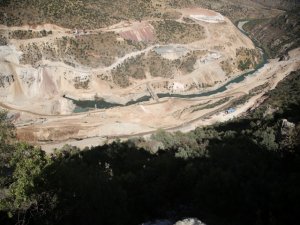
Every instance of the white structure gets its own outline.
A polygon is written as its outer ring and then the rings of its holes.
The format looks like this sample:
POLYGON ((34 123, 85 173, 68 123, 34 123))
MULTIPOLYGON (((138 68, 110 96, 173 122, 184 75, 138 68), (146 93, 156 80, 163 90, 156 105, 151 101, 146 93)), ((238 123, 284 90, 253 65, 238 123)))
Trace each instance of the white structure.
POLYGON ((173 225, 205 225, 204 223, 199 220, 195 218, 190 218, 186 219, 176 222, 177 223, 173 225))
POLYGON ((217 23, 224 22, 225 20, 223 16, 221 14, 217 13, 215 13, 217 14, 213 16, 207 15, 190 15, 191 18, 199 21, 202 21, 210 23, 217 23))
POLYGON ((170 91, 171 89, 172 91, 173 92, 181 92, 185 90, 185 88, 184 84, 177 82, 175 82, 173 83, 169 86, 170 91))

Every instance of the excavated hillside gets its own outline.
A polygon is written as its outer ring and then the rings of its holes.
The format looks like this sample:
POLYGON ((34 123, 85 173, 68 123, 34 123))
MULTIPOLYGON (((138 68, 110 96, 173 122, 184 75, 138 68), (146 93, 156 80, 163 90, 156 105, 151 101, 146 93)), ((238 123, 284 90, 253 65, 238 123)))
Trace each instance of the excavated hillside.
POLYGON ((4 25, 0 25, 0 35, 5 42, 1 45, 1 101, 6 104, 10 104, 16 107, 43 114, 60 114, 71 113, 74 108, 72 101, 66 97, 82 100, 102 99, 111 103, 124 104, 145 96, 151 96, 155 98, 156 93, 174 93, 189 94, 194 93, 218 86, 244 72, 255 68, 262 60, 260 51, 256 48, 248 37, 241 33, 229 19, 216 12, 200 8, 175 9, 177 14, 182 16, 178 19, 145 19, 141 21, 122 21, 113 25, 98 29, 70 29, 50 24, 15 26, 9 27, 4 25))
POLYGON ((259 4, 242 0, 220 0, 216 1, 198 0, 193 1, 181 0, 123 1, 89 0, 85 2, 80 1, 10 0, 0 6, 0 107, 10 110, 12 119, 18 128, 17 136, 23 140, 42 143, 54 142, 54 144, 74 138, 82 140, 81 144, 94 143, 113 136, 149 135, 159 128, 186 131, 196 127, 230 119, 257 105, 265 92, 275 87, 277 83, 291 72, 299 67, 299 49, 289 51, 289 60, 279 61, 275 60, 267 62, 260 48, 256 47, 250 38, 242 32, 244 22, 239 22, 238 27, 233 23, 245 18, 269 18, 283 14, 281 10, 267 8, 259 4), (234 113, 225 113, 229 107, 238 107, 234 113))

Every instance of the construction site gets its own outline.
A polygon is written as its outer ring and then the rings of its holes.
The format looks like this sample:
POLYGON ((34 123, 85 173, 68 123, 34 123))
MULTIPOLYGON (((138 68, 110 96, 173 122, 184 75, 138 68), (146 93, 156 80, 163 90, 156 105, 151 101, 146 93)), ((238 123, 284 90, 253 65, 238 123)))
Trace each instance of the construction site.
POLYGON ((147 136, 161 128, 170 131, 188 131, 200 126, 226 121, 241 115, 261 102, 265 93, 273 88, 292 71, 300 67, 300 49, 289 52, 289 59, 281 61, 277 59, 266 61, 262 52, 241 30, 245 23, 237 27, 226 17, 214 11, 200 8, 177 9, 181 16, 173 20, 147 19, 140 21, 123 21, 107 27, 96 29, 77 28, 73 30, 49 24, 32 27, 28 26, 10 27, 0 24, 0 35, 7 36, 8 44, 0 47, 0 106, 9 111, 9 116, 17 128, 18 138, 40 146, 45 150, 50 151, 67 143, 82 147, 102 144, 116 138, 126 138, 136 136, 147 136), (88 106, 83 107, 79 103, 85 101, 88 106), (15 35, 26 34, 26 39, 15 35), (38 35, 42 30, 46 35, 38 35), (28 36, 29 31, 34 36, 28 36))

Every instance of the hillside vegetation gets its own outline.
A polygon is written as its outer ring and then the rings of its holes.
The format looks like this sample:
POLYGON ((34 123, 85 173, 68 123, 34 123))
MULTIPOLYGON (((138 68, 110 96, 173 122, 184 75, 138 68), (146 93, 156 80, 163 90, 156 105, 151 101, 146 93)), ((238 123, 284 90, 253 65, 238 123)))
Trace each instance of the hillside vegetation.
POLYGON ((205 8, 211 9, 215 11, 219 12, 229 18, 233 21, 235 21, 246 18, 269 18, 275 16, 273 15, 278 15, 279 12, 276 10, 271 10, 260 4, 258 4, 254 1, 250 0, 168 0, 168 5, 175 8, 190 7, 199 6, 205 8))
POLYGON ((145 1, 137 0, 118 0, 114 1, 106 0, 88 0, 83 2, 78 0, 53 0, 49 1, 43 0, 4 0, 3 4, 2 2, 0 23, 10 25, 33 24, 50 23, 54 23, 61 26, 73 28, 78 27, 92 28, 99 27, 103 27, 128 19, 140 19, 151 15, 153 8, 150 0, 145 1), (6 16, 2 15, 6 12, 6 16))
POLYGON ((261 45, 266 51, 269 57, 273 58, 284 55, 290 50, 296 48, 300 46, 300 7, 292 10, 279 16, 274 19, 260 20, 252 20, 244 26, 245 30, 250 33, 251 37, 258 41, 261 45))
POLYGON ((171 78, 173 75, 177 61, 173 61, 166 59, 162 57, 154 51, 150 51, 147 55, 143 54, 136 57, 127 59, 126 61, 115 68, 111 72, 114 83, 115 83, 121 87, 128 87, 130 84, 129 78, 139 79, 146 79, 146 71, 153 77, 158 77, 171 78))
POLYGON ((165 21, 154 22, 152 23, 156 31, 158 41, 163 44, 168 43, 180 43, 184 44, 200 40, 204 38, 205 36, 204 32, 204 28, 198 24, 185 24, 170 20, 163 20, 165 21))
POLYGON ((83 2, 79 0, 53 0, 49 1, 43 0, 0 0, 0 24, 6 24, 9 26, 18 26, 24 24, 35 24, 52 23, 69 28, 96 28, 103 27, 120 22, 120 21, 129 19, 140 20, 143 18, 160 18, 169 19, 178 18, 178 13, 173 12, 165 9, 170 7, 177 8, 198 6, 215 10, 220 12, 234 21, 244 18, 269 18, 278 12, 267 9, 253 2, 245 0, 185 0, 168 0, 163 2, 156 0, 117 0, 113 1, 107 0, 87 0, 83 2))
POLYGON ((23 53, 21 60, 21 63, 28 64, 34 64, 42 59, 47 59, 53 61, 63 61, 70 66, 80 65, 92 67, 104 66, 108 66, 115 62, 115 59, 123 56, 131 52, 140 50, 145 48, 145 44, 125 40, 121 42, 117 40, 118 35, 112 32, 106 32, 108 33, 103 33, 84 35, 79 38, 71 37, 67 37, 57 38, 53 41, 49 41, 42 43, 35 43, 21 44, 20 48, 23 53))
POLYGON ((300 5, 300 1, 298 0, 253 0, 251 1, 256 2, 268 7, 277 8, 285 10, 289 10, 293 9, 298 6, 300 5))

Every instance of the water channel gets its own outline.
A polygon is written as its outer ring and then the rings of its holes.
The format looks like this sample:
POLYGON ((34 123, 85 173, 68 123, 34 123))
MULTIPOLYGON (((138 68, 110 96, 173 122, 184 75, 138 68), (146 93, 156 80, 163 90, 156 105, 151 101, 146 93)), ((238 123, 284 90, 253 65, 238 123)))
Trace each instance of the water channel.
MULTIPOLYGON (((168 97, 177 98, 188 99, 212 95, 226 91, 228 86, 231 84, 236 83, 242 82, 248 76, 253 74, 267 63, 267 58, 264 50, 259 47, 256 41, 252 40, 255 46, 261 50, 262 55, 262 59, 260 63, 256 67, 256 68, 248 72, 242 74, 231 80, 219 87, 215 89, 210 91, 192 94, 183 95, 183 94, 160 93, 156 94, 160 98, 164 98, 168 97)), ((101 109, 105 109, 114 107, 119 106, 127 106, 143 102, 149 101, 151 98, 150 94, 142 97, 135 100, 131 100, 124 105, 115 103, 107 102, 104 100, 76 100, 68 97, 64 97, 72 101, 76 106, 74 110, 75 113, 88 111, 94 108, 101 109)), ((248 34, 243 30, 243 26, 249 21, 238 21, 237 26, 241 32, 250 38, 248 34)))

